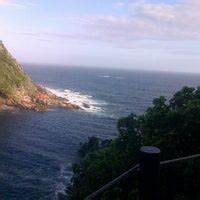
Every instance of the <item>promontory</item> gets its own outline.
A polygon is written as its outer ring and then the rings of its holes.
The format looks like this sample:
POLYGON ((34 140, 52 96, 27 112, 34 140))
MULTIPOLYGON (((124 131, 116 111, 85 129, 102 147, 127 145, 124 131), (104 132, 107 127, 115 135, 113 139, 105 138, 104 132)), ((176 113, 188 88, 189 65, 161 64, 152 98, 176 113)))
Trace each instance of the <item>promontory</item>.
POLYGON ((29 109, 37 111, 43 111, 55 107, 59 107, 71 109, 79 109, 79 107, 69 102, 67 99, 59 97, 42 87, 33 82, 29 76, 25 73, 21 66, 11 54, 7 50, 2 41, 0 41, 0 111, 5 110, 16 109, 14 108, 23 109, 29 109))

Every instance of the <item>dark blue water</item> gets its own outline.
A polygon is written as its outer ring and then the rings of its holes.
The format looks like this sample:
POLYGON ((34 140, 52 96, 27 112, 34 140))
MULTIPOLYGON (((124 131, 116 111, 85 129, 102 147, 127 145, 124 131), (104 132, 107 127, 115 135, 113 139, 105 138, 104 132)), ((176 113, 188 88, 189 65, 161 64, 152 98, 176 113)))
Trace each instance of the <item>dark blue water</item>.
POLYGON ((71 177, 71 164, 77 160, 77 152, 80 142, 85 141, 87 137, 95 135, 103 139, 113 137, 117 135, 116 124, 119 117, 125 116, 132 112, 141 113, 151 104, 153 98, 163 95, 169 97, 176 91, 185 85, 192 86, 196 86, 200 85, 200 75, 194 75, 132 71, 114 70, 75 68, 49 67, 49 68, 29 66, 25 66, 26 70, 37 83, 58 90, 63 91, 66 89, 80 93, 84 97, 89 94, 91 100, 95 101, 101 110, 91 112, 81 111, 73 111, 62 109, 56 109, 41 113, 30 111, 22 111, 9 113, 0 113, 0 199, 39 199, 39 197, 45 197, 48 199, 57 199, 58 193, 63 193, 65 188, 71 177))

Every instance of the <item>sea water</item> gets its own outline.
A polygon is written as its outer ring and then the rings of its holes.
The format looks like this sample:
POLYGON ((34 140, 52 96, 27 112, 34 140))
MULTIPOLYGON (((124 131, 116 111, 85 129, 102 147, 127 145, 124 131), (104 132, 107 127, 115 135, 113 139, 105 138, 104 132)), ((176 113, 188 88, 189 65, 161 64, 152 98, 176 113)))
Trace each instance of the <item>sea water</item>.
POLYGON ((156 97, 163 95, 169 99, 175 91, 179 90, 184 86, 196 86, 200 85, 200 75, 168 73, 103 69, 51 66, 44 66, 24 65, 26 71, 32 78, 36 82, 42 86, 47 88, 57 95, 68 99, 69 101, 82 107, 83 111, 60 109, 51 109, 45 112, 23 111, 17 111, 0 113, 0 195, 0 199, 11 199, 15 200, 30 199, 38 199, 41 197, 46 197, 46 199, 58 199, 59 194, 65 194, 65 188, 69 184, 72 173, 71 167, 73 163, 78 161, 77 151, 80 143, 86 141, 89 136, 96 136, 102 139, 112 138, 117 136, 116 124, 119 118, 126 116, 132 112, 139 114, 143 113, 148 106, 152 105, 152 100, 156 97))

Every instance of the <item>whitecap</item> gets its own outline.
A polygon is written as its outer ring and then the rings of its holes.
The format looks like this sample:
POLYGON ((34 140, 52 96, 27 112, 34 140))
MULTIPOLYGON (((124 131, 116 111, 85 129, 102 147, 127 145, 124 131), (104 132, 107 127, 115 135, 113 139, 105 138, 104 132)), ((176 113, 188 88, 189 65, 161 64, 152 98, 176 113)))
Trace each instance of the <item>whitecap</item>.
POLYGON ((101 78, 110 78, 110 76, 106 75, 101 75, 97 77, 101 78))
POLYGON ((54 94, 58 96, 66 99, 71 103, 77 105, 85 111, 90 112, 102 112, 102 110, 101 106, 106 104, 105 102, 101 101, 99 101, 95 99, 90 95, 86 95, 80 92, 74 91, 67 89, 63 90, 59 89, 54 89, 46 87, 46 89, 50 91, 54 94))

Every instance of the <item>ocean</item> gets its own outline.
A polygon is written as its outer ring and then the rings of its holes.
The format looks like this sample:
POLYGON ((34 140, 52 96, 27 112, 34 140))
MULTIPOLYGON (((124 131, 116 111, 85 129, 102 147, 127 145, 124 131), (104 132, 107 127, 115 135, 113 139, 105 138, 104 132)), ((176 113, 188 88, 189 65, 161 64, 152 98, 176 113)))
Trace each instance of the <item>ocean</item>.
POLYGON ((34 81, 58 95, 67 98, 72 102, 82 107, 83 111, 78 111, 63 109, 51 109, 45 112, 24 111, 17 111, 0 113, 0 199, 5 200, 35 200, 41 198, 56 200, 61 194, 65 194, 65 188, 69 184, 72 174, 71 167, 73 163, 78 161, 77 151, 80 143, 86 141, 89 136, 96 136, 102 139, 112 138, 117 136, 116 124, 120 117, 124 117, 133 112, 137 114, 141 114, 151 105, 154 98, 163 95, 169 99, 175 92, 185 86, 196 86, 200 85, 200 75, 196 74, 170 73, 118 70, 76 67, 44 66, 24 65, 26 72, 31 76, 34 81))

